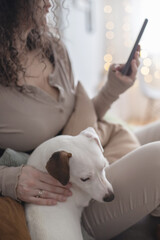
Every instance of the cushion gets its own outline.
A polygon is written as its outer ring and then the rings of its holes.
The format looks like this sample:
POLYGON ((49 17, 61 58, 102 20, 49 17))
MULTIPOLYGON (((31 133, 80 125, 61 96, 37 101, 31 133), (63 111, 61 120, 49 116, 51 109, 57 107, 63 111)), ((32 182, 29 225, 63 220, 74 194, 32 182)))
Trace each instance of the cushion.
POLYGON ((69 120, 63 130, 62 134, 67 135, 74 135, 72 136, 79 134, 81 131, 90 126, 93 126, 97 121, 97 116, 95 112, 94 107, 92 102, 88 96, 85 90, 80 82, 78 82, 76 90, 76 94, 75 107, 73 112, 69 120))
POLYGON ((19 203, 12 199, 8 197, 0 197, 0 213, 1 211, 0 218, 0 239, 13 240, 13 239, 18 240, 31 240, 27 226, 25 218, 25 214, 23 206, 19 203))
POLYGON ((26 164, 29 157, 29 154, 21 152, 18 152, 13 150, 9 148, 7 148, 4 152, 2 156, 0 158, 0 165, 8 166, 8 167, 12 166, 16 167, 22 165, 22 164, 26 164))
POLYGON ((140 145, 135 135, 131 131, 120 124, 112 123, 103 119, 98 120, 95 110, 94 105, 92 101, 87 94, 84 88, 80 82, 78 82, 76 90, 76 96, 75 107, 73 112, 63 130, 62 134, 69 135, 73 135, 73 136, 78 134, 83 130, 88 127, 93 127, 99 136, 101 143, 104 148, 104 155, 110 163, 115 161, 131 151, 135 149, 140 145))

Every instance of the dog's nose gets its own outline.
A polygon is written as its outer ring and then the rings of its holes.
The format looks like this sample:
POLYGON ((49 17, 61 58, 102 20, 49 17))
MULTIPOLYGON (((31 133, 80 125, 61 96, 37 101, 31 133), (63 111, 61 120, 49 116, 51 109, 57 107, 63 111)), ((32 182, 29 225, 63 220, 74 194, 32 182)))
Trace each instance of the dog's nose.
POLYGON ((114 194, 112 193, 108 194, 110 195, 106 194, 105 195, 103 198, 103 201, 106 202, 112 202, 110 201, 114 200, 114 194))

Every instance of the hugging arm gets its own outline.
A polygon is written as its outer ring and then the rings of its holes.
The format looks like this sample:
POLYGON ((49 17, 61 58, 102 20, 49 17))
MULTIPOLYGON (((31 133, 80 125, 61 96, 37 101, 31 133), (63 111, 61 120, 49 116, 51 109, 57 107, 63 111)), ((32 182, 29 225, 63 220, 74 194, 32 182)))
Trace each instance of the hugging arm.
MULTIPOLYGON (((30 166, 25 166, 21 164, 21 166, 15 166, 17 167, 9 166, 0 166, 0 195, 11 197, 12 199, 19 200, 26 202, 31 202, 36 204, 45 205, 53 205, 60 201, 65 201, 67 197, 71 195, 70 189, 70 184, 64 187, 55 179, 48 174, 40 171, 30 166), (43 188, 43 195, 40 199, 36 197, 43 188)), ((20 159, 24 153, 14 151, 10 151, 9 154, 5 154, 5 160, 2 155, 0 159, 0 163, 5 163, 9 165, 14 162, 18 163, 17 159, 20 159)), ((29 154, 26 160, 27 161, 29 154)))
POLYGON ((18 176, 19 176, 21 172, 22 166, 16 167, 14 167, 0 166, 0 193, 4 196, 8 196, 12 198, 17 200, 16 189, 17 182, 18 180, 18 176))

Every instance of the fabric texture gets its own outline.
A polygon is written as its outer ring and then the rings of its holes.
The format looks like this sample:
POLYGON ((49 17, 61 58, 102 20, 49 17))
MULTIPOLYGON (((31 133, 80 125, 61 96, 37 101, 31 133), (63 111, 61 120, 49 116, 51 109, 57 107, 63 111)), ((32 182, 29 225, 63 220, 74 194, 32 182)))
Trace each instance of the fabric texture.
POLYGON ((102 119, 98 119, 93 103, 87 94, 84 88, 80 82, 78 82, 76 93, 76 99, 75 106, 74 110, 62 132, 62 134, 69 135, 76 135, 86 128, 89 127, 93 127, 99 136, 103 147, 104 147, 104 154, 110 163, 120 158, 131 151, 139 147, 139 143, 137 139, 133 133, 121 125, 108 122, 102 119))
MULTIPOLYGON (((59 93, 59 97, 57 101, 54 97, 44 90, 33 85, 27 84, 23 86, 23 91, 19 91, 13 87, 5 87, 0 84, 0 107, 1 111, 0 120, 0 148, 3 149, 9 148, 19 152, 27 152, 32 150, 46 140, 57 135, 64 126, 72 112, 75 101, 75 91, 73 74, 68 54, 63 44, 59 40, 59 44, 54 45, 55 67, 52 72, 47 79, 49 87, 58 89, 59 93)), ((5 161, 5 165, 0 165, 0 193, 4 196, 9 196, 14 199, 17 199, 16 192, 15 190, 22 167, 23 162, 22 160, 21 166, 7 167, 7 164, 15 164, 15 160, 6 160, 9 156, 5 152, 5 159, 0 161, 5 161), (11 162, 6 164, 6 161, 11 162)))
POLYGON ((58 134, 64 126, 72 112, 75 101, 75 91, 73 81, 74 80, 67 51, 59 42, 59 51, 58 46, 54 46, 54 55, 56 64, 52 71, 49 75, 47 79, 44 80, 50 89, 56 89, 58 92, 58 99, 54 98, 53 93, 52 95, 43 89, 37 86, 29 84, 23 84, 23 91, 19 91, 13 87, 5 87, 0 84, 0 108, 1 112, 0 121, 0 148, 3 149, 10 148, 17 151, 26 152, 30 151, 34 149, 43 142, 58 134))
POLYGON ((27 226, 26 222, 25 217, 24 209, 22 205, 14 200, 8 197, 0 197, 0 239, 3 240, 31 240, 27 226))
MULTIPOLYGON (((84 209, 82 219, 83 225, 87 232, 96 240, 107 240, 111 239, 124 231, 136 223, 156 209, 160 216, 160 173, 159 175, 160 167, 160 161, 159 157, 160 153, 160 142, 153 142, 145 145, 131 152, 124 156, 119 160, 110 165, 106 170, 106 174, 107 178, 113 187, 115 198, 112 202, 106 202, 105 204, 95 201, 94 200, 90 202, 89 206, 84 209)), ((134 239, 140 239, 139 237, 134 239)))
POLYGON ((120 81, 115 75, 115 73, 113 69, 114 65, 112 65, 109 70, 108 78, 106 82, 99 92, 93 99, 94 104, 97 115, 99 119, 101 119, 109 108, 110 108, 111 104, 119 98, 119 95, 126 91, 129 88, 134 84, 134 82, 120 81))
POLYGON ((1 166, 0 169, 0 179, 1 187, 0 194, 4 196, 8 196, 12 198, 17 200, 16 188, 19 176, 23 167, 23 165, 17 167, 13 167, 1 166))
MULTIPOLYGON (((106 123, 101 117, 113 102, 119 97, 119 92, 116 90, 120 88, 120 94, 129 86, 119 83, 118 79, 113 79, 112 72, 108 73, 112 76, 95 98, 91 100, 83 90, 81 86, 82 94, 79 86, 77 89, 77 100, 75 105, 75 92, 74 79, 71 65, 67 51, 64 45, 59 41, 53 48, 55 59, 55 67, 53 71, 48 77, 47 79, 49 87, 56 88, 59 92, 59 98, 57 100, 46 91, 36 86, 28 84, 24 85, 22 92, 17 91, 17 89, 0 85, 0 107, 1 111, 0 122, 0 148, 3 149, 10 148, 22 152, 27 152, 33 149, 46 140, 59 134, 66 123, 64 134, 75 134, 89 126, 93 126, 97 131, 104 147, 110 146, 110 155, 108 150, 106 150, 109 161, 113 161, 123 155, 127 152, 136 148, 135 139, 119 125, 115 126, 114 124, 108 122, 106 123), (127 143, 127 145, 123 144, 124 149, 118 147, 121 153, 115 150, 117 143, 124 142, 125 139, 130 139, 127 143), (71 120, 67 124, 69 117, 71 120), (73 112, 74 105, 76 110, 73 112), (114 137, 112 140, 112 133, 114 137)), ((6 196, 9 196, 16 199, 15 187, 17 183, 19 175, 21 171, 21 167, 9 167, 0 165, 0 193, 6 196)))
POLYGON ((4 152, 0 159, 0 165, 5 166, 11 167, 11 166, 15 167, 20 166, 23 164, 25 165, 28 159, 29 155, 29 154, 21 152, 14 151, 13 149, 7 148, 4 152))

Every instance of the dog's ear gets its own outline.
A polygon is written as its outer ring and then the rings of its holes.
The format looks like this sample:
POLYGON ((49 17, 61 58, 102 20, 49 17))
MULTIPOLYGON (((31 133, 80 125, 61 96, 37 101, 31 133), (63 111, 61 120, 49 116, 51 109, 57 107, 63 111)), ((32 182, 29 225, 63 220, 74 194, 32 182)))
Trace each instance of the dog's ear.
POLYGON ((61 184, 66 185, 69 181, 70 176, 69 167, 69 159, 72 155, 73 154, 63 151, 59 151, 54 153, 53 153, 49 160, 48 161, 46 165, 46 168, 49 174, 58 180, 61 184))
POLYGON ((88 137, 89 138, 90 138, 96 141, 96 142, 100 148, 103 153, 104 151, 104 150, 102 146, 99 138, 98 135, 94 129, 95 128, 89 127, 88 128, 84 130, 79 134, 82 134, 88 137))

